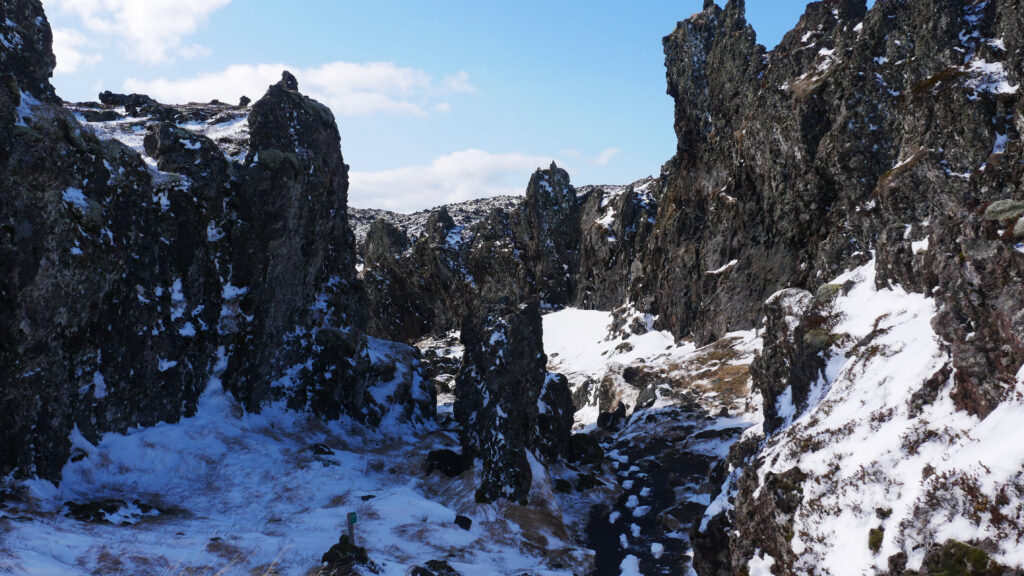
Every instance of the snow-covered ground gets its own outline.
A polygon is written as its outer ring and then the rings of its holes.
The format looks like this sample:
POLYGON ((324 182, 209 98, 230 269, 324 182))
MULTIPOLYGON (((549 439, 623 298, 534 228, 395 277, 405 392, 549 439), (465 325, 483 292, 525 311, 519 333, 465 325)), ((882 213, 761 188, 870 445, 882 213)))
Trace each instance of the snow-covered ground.
POLYGON ((59 486, 38 480, 4 486, 14 495, 0 506, 0 573, 42 575, 111 574, 308 574, 320 566, 320 558, 346 530, 346 514, 357 512, 356 537, 383 574, 401 575, 431 559, 443 560, 463 574, 507 574, 526 569, 536 574, 571 574, 586 569, 590 554, 568 542, 546 473, 537 470, 530 507, 475 503, 473 470, 456 479, 423 473, 423 457, 432 449, 458 447, 456 435, 433 424, 396 424, 372 430, 348 421, 326 424, 274 405, 257 414, 245 414, 214 377, 203 397, 197 415, 179 422, 104 436, 97 446, 73 433, 74 449, 59 486), (123 501, 97 513, 97 523, 70 518, 71 505, 123 501), (468 531, 454 524, 456 513, 470 517, 474 522, 468 531))
POLYGON ((651 329, 654 319, 629 310, 624 327, 613 331, 614 313, 570 308, 544 315, 543 322, 545 351, 549 358, 549 370, 565 374, 574 392, 590 385, 588 403, 576 412, 577 427, 592 430, 600 411, 599 396, 611 397, 625 405, 627 412, 632 412, 643 387, 627 382, 629 368, 644 380, 660 379, 665 385, 654 389, 657 399, 653 407, 663 407, 673 392, 686 394, 687 398, 700 402, 709 413, 718 413, 723 407, 734 413, 758 414, 760 406, 750 402, 748 372, 754 353, 761 349, 761 340, 753 330, 730 333, 711 345, 698 349, 688 340, 677 342, 670 332, 651 329), (635 321, 647 327, 645 333, 635 334, 627 328, 635 321))

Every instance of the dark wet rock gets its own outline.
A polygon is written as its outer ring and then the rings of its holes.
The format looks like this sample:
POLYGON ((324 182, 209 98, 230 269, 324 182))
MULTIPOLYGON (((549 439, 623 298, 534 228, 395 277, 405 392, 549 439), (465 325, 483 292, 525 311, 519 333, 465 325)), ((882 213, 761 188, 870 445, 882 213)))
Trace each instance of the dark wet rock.
POLYGON ((427 456, 424 465, 427 474, 437 471, 449 477, 455 477, 460 476, 463 472, 469 468, 472 462, 469 461, 460 454, 454 451, 446 449, 430 451, 427 456))
POLYGON ((614 430, 621 426, 626 417, 626 406, 620 402, 612 412, 602 412, 598 415, 597 426, 602 429, 609 430, 614 430))
POLYGON ((355 567, 359 565, 373 569, 376 565, 369 559, 366 549, 350 542, 348 535, 342 535, 338 543, 332 546, 321 558, 321 567, 318 573, 324 576, 348 576, 357 574, 355 567))
POLYGON ((456 383, 455 417, 462 426, 460 437, 464 453, 482 459, 483 467, 476 499, 488 502, 501 497, 525 503, 532 483, 532 473, 527 452, 549 460, 566 456, 569 447, 572 407, 565 379, 546 372, 546 356, 543 351, 541 319, 538 304, 512 305, 496 303, 478 309, 466 316, 461 335, 465 351, 456 383))
POLYGON ((598 465, 604 460, 605 454, 599 442, 592 436, 588 434, 579 433, 572 434, 569 440, 569 457, 570 461, 585 465, 598 465))
POLYGON ((457 525, 464 530, 470 530, 472 523, 472 519, 466 516, 462 515, 457 515, 454 521, 456 525, 457 525))

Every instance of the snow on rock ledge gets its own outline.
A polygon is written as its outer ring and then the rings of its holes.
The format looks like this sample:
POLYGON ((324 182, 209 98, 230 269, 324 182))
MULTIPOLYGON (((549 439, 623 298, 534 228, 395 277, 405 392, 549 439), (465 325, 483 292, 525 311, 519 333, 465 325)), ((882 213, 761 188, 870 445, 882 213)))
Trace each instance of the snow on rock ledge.
POLYGON ((897 288, 876 289, 874 261, 838 277, 833 283, 849 290, 836 296, 822 375, 812 383, 804 403, 795 407, 792 423, 768 438, 756 460, 741 473, 731 515, 731 565, 744 567, 757 549, 771 555, 785 573, 826 573, 838 576, 921 569, 932 565, 940 549, 952 541, 975 544, 995 562, 1011 567, 1024 567, 1024 497, 1024 427, 1024 380, 1019 373, 1016 391, 983 420, 956 410, 950 395, 953 388, 947 348, 931 329, 936 307, 932 299, 897 288), (781 530, 765 530, 758 519, 775 518, 781 530))

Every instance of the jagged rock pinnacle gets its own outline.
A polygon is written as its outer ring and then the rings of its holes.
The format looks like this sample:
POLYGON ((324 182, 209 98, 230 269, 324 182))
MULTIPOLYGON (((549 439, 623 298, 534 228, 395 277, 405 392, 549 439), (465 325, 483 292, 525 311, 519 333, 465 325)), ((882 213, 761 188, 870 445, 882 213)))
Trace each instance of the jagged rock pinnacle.
POLYGON ((298 84, 297 80, 293 74, 286 70, 282 71, 282 77, 280 83, 284 88, 293 91, 298 91, 298 84))

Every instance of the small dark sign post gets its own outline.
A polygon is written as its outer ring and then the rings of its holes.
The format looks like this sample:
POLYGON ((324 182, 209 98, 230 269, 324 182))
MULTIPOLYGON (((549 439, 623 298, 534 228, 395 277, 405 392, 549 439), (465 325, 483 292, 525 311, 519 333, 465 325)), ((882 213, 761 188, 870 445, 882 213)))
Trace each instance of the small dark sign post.
POLYGON ((347 523, 348 529, 349 541, 352 546, 356 545, 354 534, 354 526, 357 521, 357 516, 356 512, 349 512, 347 515, 347 523))

